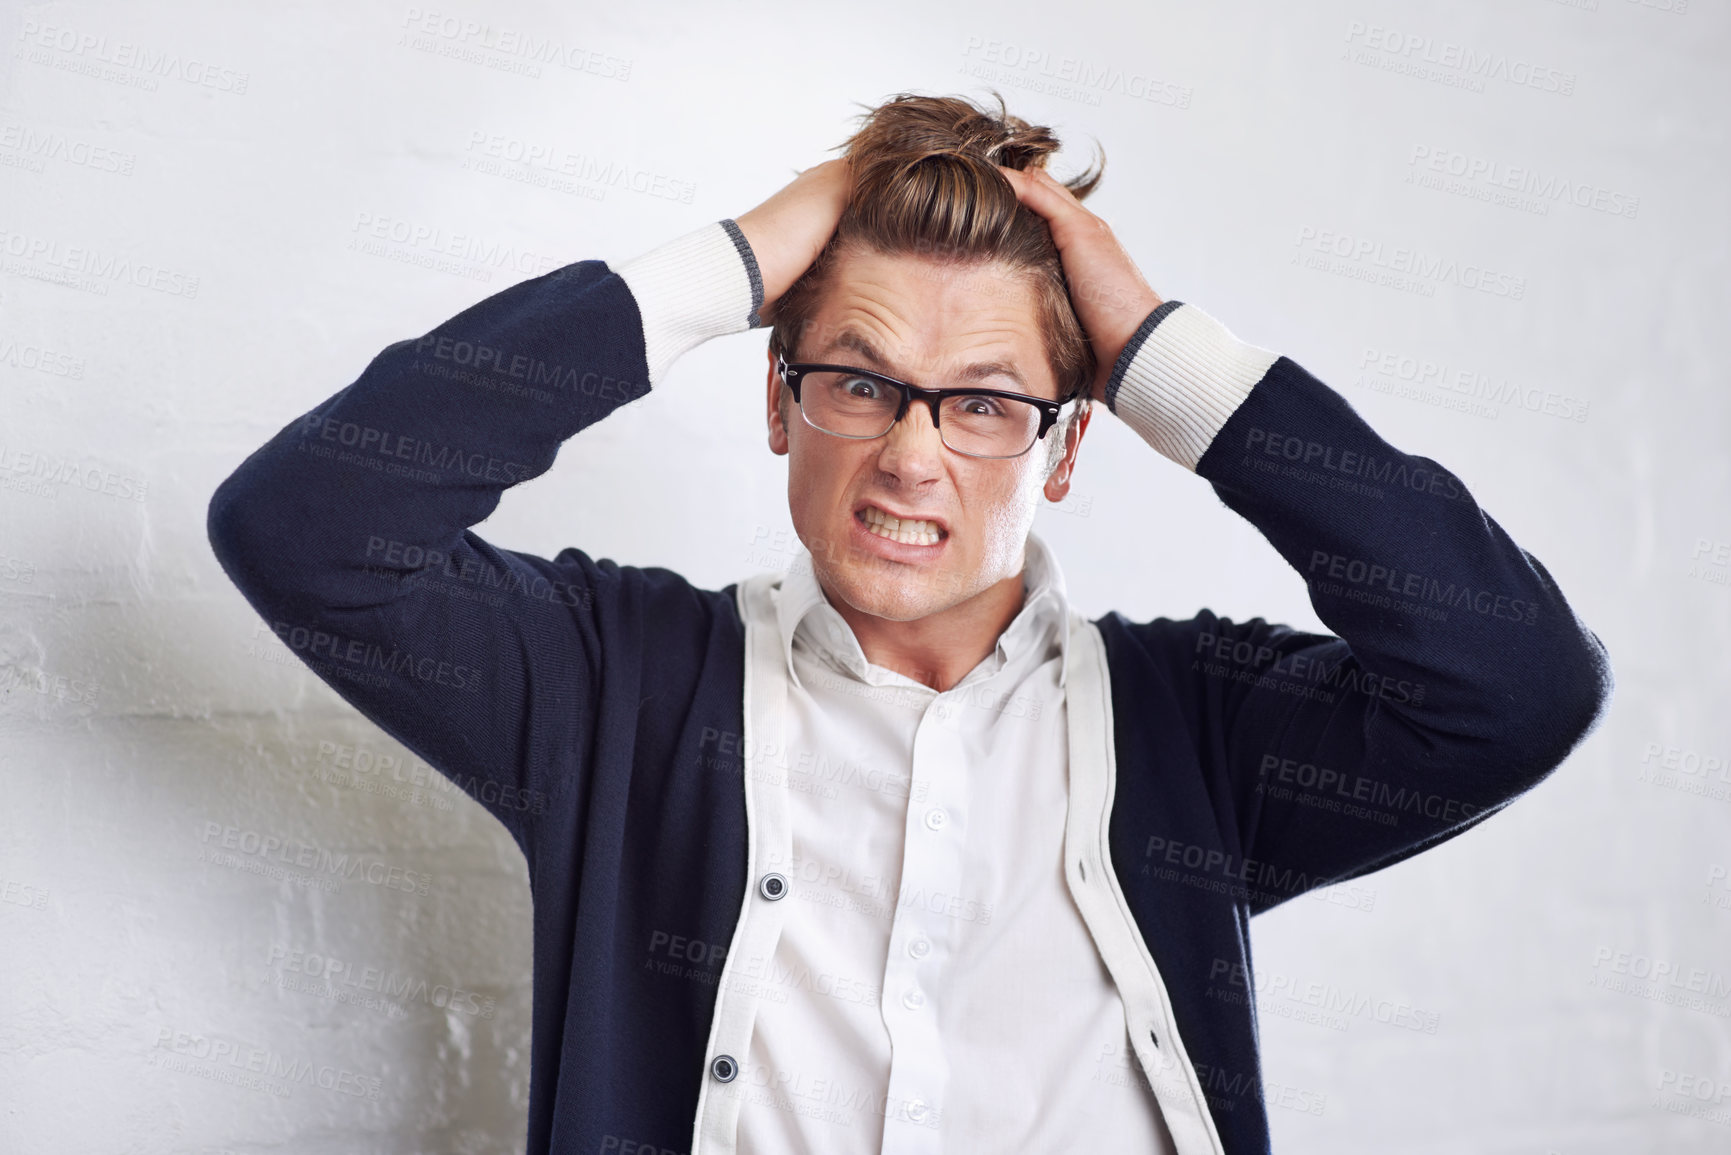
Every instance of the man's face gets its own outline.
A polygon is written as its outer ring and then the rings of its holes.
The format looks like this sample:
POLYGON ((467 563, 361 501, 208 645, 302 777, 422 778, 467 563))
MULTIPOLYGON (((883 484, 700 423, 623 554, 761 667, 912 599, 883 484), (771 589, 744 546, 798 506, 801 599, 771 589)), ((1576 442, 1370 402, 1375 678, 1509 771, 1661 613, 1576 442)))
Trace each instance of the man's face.
MULTIPOLYGON (((959 606, 999 583, 1020 578, 1025 543, 1042 493, 1053 502, 1064 499, 1087 414, 1079 414, 1057 467, 1047 474, 1056 426, 1025 455, 1008 459, 980 459, 957 454, 943 445, 927 405, 916 402, 886 436, 873 440, 842 439, 809 426, 780 385, 771 352, 768 379, 769 442, 773 452, 789 455, 789 505, 796 532, 811 554, 817 578, 832 600, 838 597, 860 612, 896 621, 913 621, 959 606), (883 515, 899 519, 904 542, 874 524, 883 515)), ((798 360, 866 368, 926 388, 979 386, 1053 399, 1058 395, 1039 332, 1034 291, 1027 279, 996 263, 949 269, 928 258, 855 249, 838 254, 822 299, 794 352, 798 360), (963 372, 979 364, 996 367, 984 377, 963 372)))

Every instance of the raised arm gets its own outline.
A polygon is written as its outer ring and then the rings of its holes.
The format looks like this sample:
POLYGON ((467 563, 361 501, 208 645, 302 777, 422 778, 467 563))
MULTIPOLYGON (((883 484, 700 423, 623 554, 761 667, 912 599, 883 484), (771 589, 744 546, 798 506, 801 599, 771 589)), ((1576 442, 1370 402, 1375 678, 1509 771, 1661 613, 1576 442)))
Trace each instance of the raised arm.
POLYGON ((492 513, 506 489, 547 472, 563 441, 659 384, 676 357, 706 339, 753 326, 762 292, 749 245, 733 220, 704 226, 614 269, 598 259, 577 262, 502 290, 416 338, 389 345, 349 385, 285 427, 223 482, 210 501, 207 532, 222 567, 277 636, 345 699, 488 807, 525 847, 536 815, 582 787, 602 681, 624 648, 643 643, 619 628, 619 607, 694 596, 682 579, 664 570, 623 567, 569 548, 550 560, 493 547, 469 529, 492 513))
MULTIPOLYGON (((1114 705, 1123 712, 1158 684, 1178 699, 1206 792, 1233 858, 1217 872, 1244 884, 1252 914, 1306 890, 1390 865, 1471 827, 1547 776, 1595 724, 1610 698, 1612 679, 1605 647, 1574 613, 1547 571, 1482 510, 1460 479, 1430 459, 1400 452, 1377 435, 1343 398, 1287 357, 1249 345, 1197 307, 1156 297, 1105 226, 1048 177, 1015 175, 1019 193, 1052 222, 1079 315, 1103 362, 1095 394, 1161 454, 1208 480, 1226 505, 1249 520, 1305 579, 1315 612, 1338 637, 1301 633, 1257 619, 1240 624, 1205 613, 1189 621, 1134 624, 1112 614, 1101 622, 1114 662, 1114 705)), ((1140 750, 1121 748, 1120 777, 1137 773, 1140 750)))

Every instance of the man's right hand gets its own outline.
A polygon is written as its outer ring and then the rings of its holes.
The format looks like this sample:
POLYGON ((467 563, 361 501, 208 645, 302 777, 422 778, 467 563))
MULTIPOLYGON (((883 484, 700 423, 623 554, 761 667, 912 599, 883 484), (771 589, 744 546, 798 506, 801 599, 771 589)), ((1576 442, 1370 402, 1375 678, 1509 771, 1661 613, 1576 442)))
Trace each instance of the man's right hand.
POLYGON ((775 305, 799 277, 809 268, 835 231, 851 188, 851 167, 847 157, 826 161, 799 173, 795 179, 763 203, 734 220, 752 247, 763 283, 764 305, 758 310, 762 324, 773 324, 775 305))

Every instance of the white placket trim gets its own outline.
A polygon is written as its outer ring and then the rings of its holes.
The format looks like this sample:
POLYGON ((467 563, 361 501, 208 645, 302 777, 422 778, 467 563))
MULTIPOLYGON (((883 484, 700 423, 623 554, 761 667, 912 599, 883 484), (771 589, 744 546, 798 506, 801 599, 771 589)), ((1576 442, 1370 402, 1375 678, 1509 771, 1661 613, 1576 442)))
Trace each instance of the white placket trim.
POLYGON ((740 583, 735 597, 745 628, 744 696, 742 750, 748 857, 745 895, 718 986, 693 1129, 691 1155, 734 1155, 742 1093, 752 1085, 746 1065, 760 992, 772 978, 773 962, 793 881, 788 878, 781 899, 766 899, 758 888, 764 873, 791 866, 791 830, 786 793, 788 768, 785 735, 787 680, 771 590, 779 575, 762 573, 740 583), (714 1060, 723 1054, 732 1057, 738 1074, 731 1082, 721 1082, 713 1071, 714 1060))
POLYGON ((1179 1155, 1226 1155, 1211 1114, 1177 1029, 1166 987, 1129 908, 1110 860, 1108 833, 1116 776, 1113 714, 1105 646, 1096 626, 1078 614, 1072 614, 1066 692, 1069 747, 1069 803, 1065 832, 1065 873, 1069 888, 1124 1003, 1130 1041, 1152 1088, 1179 1155))

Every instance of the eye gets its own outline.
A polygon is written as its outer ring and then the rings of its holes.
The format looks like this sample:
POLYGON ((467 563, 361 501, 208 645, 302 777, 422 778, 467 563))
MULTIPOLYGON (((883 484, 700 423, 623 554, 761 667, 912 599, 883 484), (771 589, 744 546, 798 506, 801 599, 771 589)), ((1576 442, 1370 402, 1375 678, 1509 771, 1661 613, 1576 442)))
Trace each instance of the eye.
POLYGON ((979 416, 983 417, 1000 415, 1004 410, 997 399, 979 395, 968 395, 958 398, 958 411, 968 416, 979 416))
POLYGON ((850 397, 861 399, 875 399, 881 396, 885 387, 880 383, 869 378, 855 376, 848 378, 843 382, 841 387, 843 392, 850 397))

